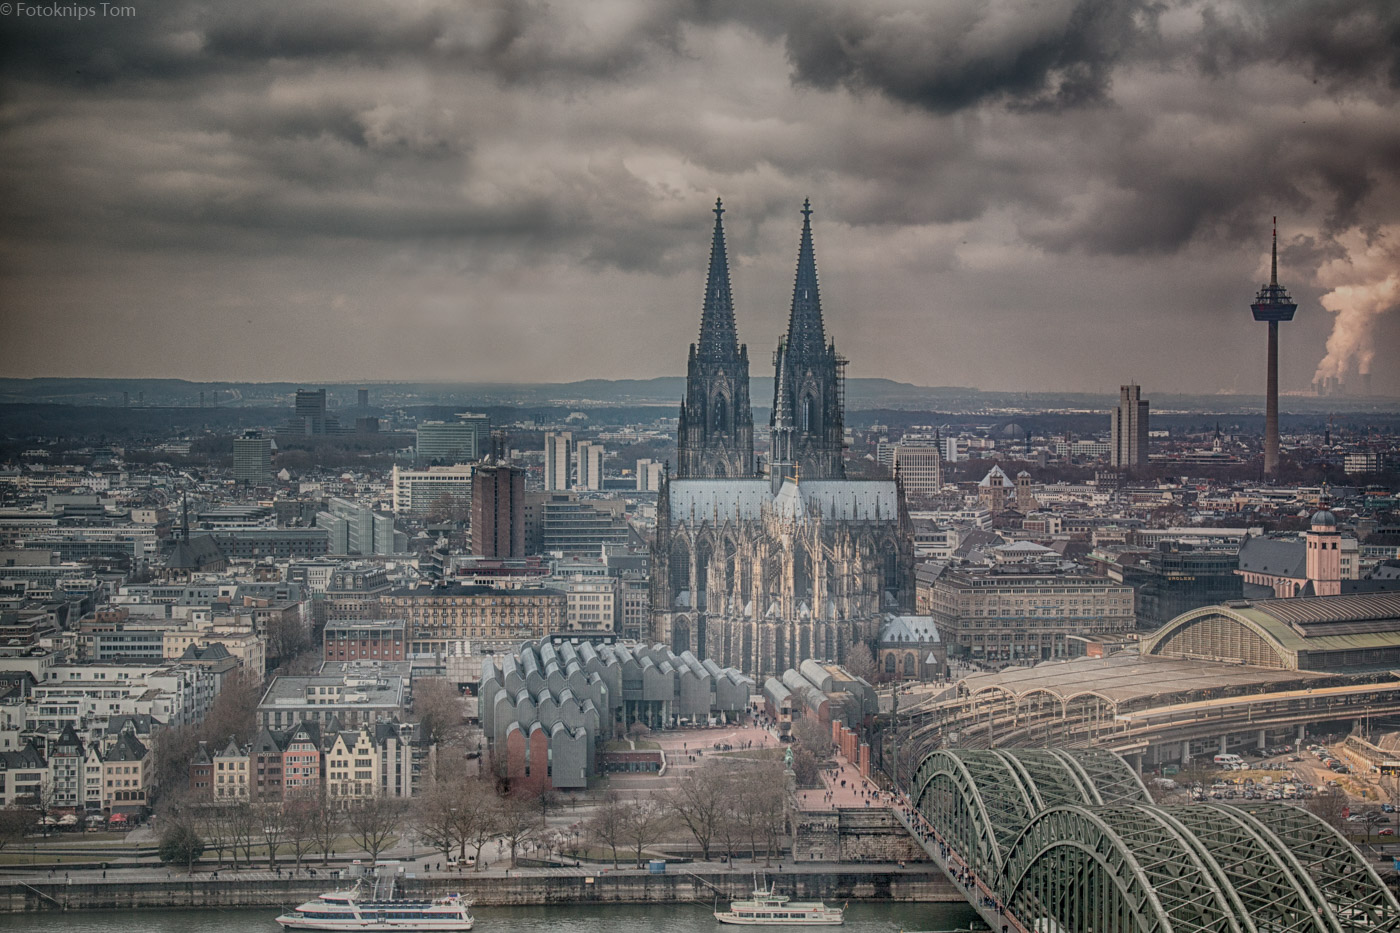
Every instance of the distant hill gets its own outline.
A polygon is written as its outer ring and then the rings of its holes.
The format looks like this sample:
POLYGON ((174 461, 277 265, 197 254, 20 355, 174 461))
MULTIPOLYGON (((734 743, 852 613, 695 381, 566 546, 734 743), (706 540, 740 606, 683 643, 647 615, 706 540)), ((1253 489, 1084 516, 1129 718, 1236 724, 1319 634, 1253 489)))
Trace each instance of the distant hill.
MULTIPOLYGON (((365 383, 289 383, 196 382, 176 379, 0 378, 0 403, 49 403, 91 406, 197 408, 202 404, 208 408, 289 408, 297 388, 327 388, 328 404, 335 409, 355 406, 359 387, 369 388, 372 410, 426 406, 529 406, 572 407, 677 405, 684 392, 683 376, 633 380, 592 379, 566 383, 475 383, 393 382, 365 383)), ((849 411, 884 409, 938 411, 956 413, 1036 411, 1106 411, 1117 403, 1117 390, 1103 393, 995 392, 956 386, 925 387, 883 378, 860 377, 846 380, 846 406, 849 411)), ((1146 391, 1154 412, 1259 412, 1265 401, 1261 395, 1172 395, 1146 391)), ((1280 400, 1283 411, 1304 414, 1334 412, 1400 412, 1400 400, 1387 398, 1285 396, 1280 400)), ((772 379, 766 374, 751 378, 751 397, 757 410, 766 410, 771 401, 772 379)))

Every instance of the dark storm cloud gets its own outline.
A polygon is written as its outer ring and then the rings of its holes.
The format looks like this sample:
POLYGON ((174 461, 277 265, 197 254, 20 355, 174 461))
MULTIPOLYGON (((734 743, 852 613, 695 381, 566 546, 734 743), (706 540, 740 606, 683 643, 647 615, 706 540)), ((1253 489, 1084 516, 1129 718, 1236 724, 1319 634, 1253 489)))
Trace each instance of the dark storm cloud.
POLYGON ((1400 88, 1400 6, 1390 0, 1294 0, 1283 2, 1259 1, 1238 7, 1208 5, 1202 12, 1204 27, 1197 57, 1208 74, 1221 74, 1254 64, 1279 65, 1303 70, 1311 76, 1338 82, 1338 87, 1354 88, 1355 83, 1387 82, 1392 88, 1400 88))
MULTIPOLYGON (((1025 300, 1060 302, 1062 333, 1098 341, 1090 273, 1136 282, 1203 263, 1198 282, 1251 281, 1270 215, 1284 215, 1289 262, 1320 263, 1347 229, 1400 223, 1396 10, 1382 2, 1110 2, 1106 0, 770 0, 490 0, 198 2, 142 4, 136 17, 81 24, 11 17, 0 23, 0 257, 8 341, 0 366, 30 366, 51 313, 75 329, 150 318, 153 359, 179 356, 169 320, 213 338, 225 314, 318 334, 330 311, 356 321, 325 361, 369 347, 387 379, 421 359, 402 335, 420 332, 446 348, 469 332, 506 347, 542 348, 538 364, 557 376, 634 375, 638 359, 658 373, 680 367, 665 351, 693 335, 693 317, 655 310, 699 302, 713 197, 722 195, 746 340, 784 318, 802 197, 813 196, 833 330, 857 342, 852 357, 870 359, 881 334, 925 320, 931 295, 941 296, 940 329, 976 342, 981 320, 1011 322, 1025 300), (853 326, 838 309, 857 309, 876 300, 880 326, 853 326), (569 306, 569 337, 557 327, 559 306, 569 306)), ((1063 370, 1030 355, 985 359, 989 371, 924 376, 914 351, 893 375, 947 382, 1062 378, 1063 370)), ((294 345, 257 346, 254 334, 238 346, 274 376, 289 367, 294 345)), ((473 362, 501 377, 539 377, 509 370, 510 355, 481 349, 473 362)), ((444 348, 431 364, 447 376, 455 355, 444 348)), ((975 353, 942 364, 975 367, 975 353)))
POLYGON ((924 6, 888 3, 806 3, 790 25, 786 42, 796 79, 826 89, 842 84, 856 91, 871 90, 938 113, 954 112, 990 100, 1025 107, 1071 107, 1103 101, 1108 92, 1113 66, 1137 39, 1146 5, 1118 0, 1073 0, 1030 4, 961 0, 924 6))

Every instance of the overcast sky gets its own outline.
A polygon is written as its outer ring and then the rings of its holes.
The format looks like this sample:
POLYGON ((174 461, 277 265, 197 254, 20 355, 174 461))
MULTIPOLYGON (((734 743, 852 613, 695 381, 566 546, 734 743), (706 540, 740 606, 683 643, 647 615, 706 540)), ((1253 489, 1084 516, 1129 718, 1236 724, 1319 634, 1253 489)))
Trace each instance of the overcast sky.
POLYGON ((135 0, 83 18, 24 3, 0 6, 0 374, 340 381, 368 379, 554 381, 681 374, 699 323, 715 197, 724 197, 739 336, 763 373, 787 317, 804 197, 810 197, 827 327, 854 375, 993 389, 1110 391, 1132 379, 1152 391, 1263 392, 1265 331, 1247 307, 1267 275, 1271 216, 1279 215, 1280 277, 1300 306, 1282 332, 1283 391, 1305 391, 1321 364, 1346 378, 1369 361, 1376 391, 1400 394, 1400 109, 1400 4, 1390 0, 1131 2, 1127 0, 323 0, 135 0))

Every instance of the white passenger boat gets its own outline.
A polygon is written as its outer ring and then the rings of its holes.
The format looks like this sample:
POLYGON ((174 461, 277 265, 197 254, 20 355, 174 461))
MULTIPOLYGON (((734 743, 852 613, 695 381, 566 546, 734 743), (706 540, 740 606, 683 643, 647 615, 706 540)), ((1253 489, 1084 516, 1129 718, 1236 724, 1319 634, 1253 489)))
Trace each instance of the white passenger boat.
POLYGON ((277 922, 286 930, 328 931, 446 931, 453 933, 471 930, 474 922, 469 912, 470 901, 456 894, 421 900, 394 897, 392 890, 363 898, 358 883, 353 889, 326 893, 276 918, 277 922))
POLYGON ((756 884, 750 899, 732 901, 728 911, 714 911, 715 918, 724 924, 747 925, 839 925, 844 923, 844 908, 828 907, 820 902, 795 902, 785 896, 775 895, 772 884, 766 889, 756 884))

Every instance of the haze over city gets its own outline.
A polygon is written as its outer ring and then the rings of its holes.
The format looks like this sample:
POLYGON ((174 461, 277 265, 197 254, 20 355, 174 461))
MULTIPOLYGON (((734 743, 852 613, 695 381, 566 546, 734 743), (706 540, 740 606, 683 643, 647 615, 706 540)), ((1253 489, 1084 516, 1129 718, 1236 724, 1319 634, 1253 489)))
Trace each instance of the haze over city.
POLYGON ((1300 307, 1281 337, 1281 391, 1306 392, 1316 377, 1336 376, 1355 393, 1367 368, 1376 394, 1400 393, 1397 273, 1400 59, 1397 8, 1388 2, 1056 3, 674 2, 598 3, 146 3, 83 15, 20 4, 0 28, 3 334, 0 375, 137 376, 324 382, 370 379, 548 381, 681 375, 701 304, 713 201, 724 197, 738 332, 757 360, 770 353, 787 317, 803 197, 810 197, 827 324, 853 375, 992 389, 1107 392, 1130 380, 1157 392, 1262 392, 1263 336, 1246 307, 1268 272, 1271 217, 1279 216, 1280 277, 1300 307))

